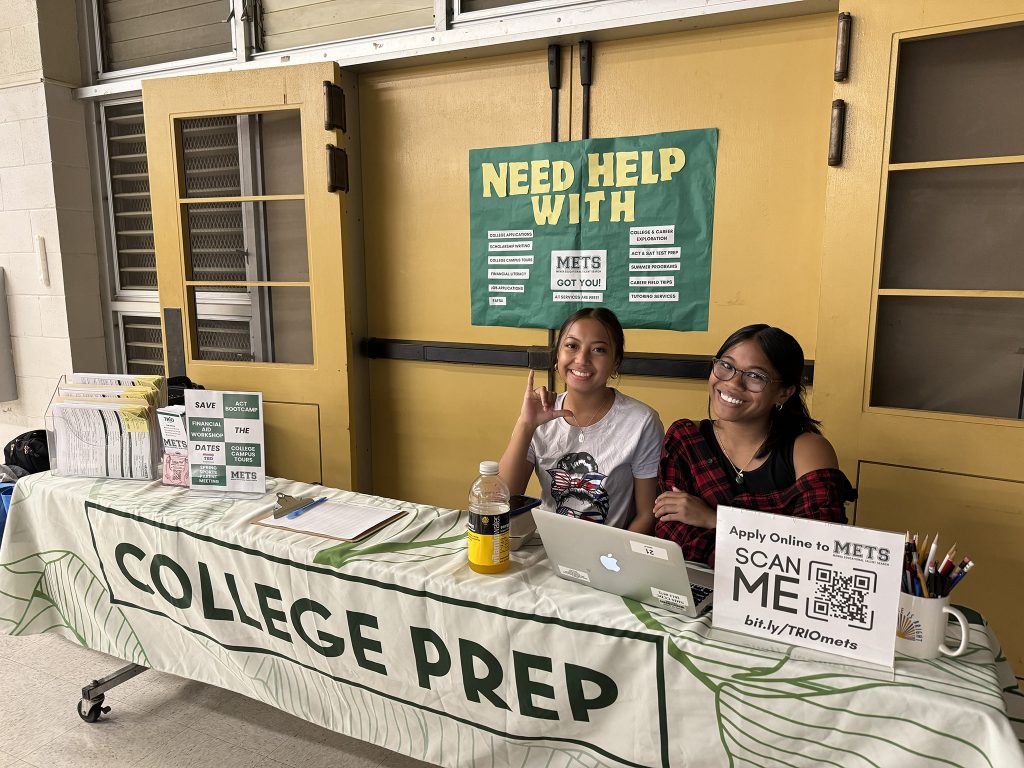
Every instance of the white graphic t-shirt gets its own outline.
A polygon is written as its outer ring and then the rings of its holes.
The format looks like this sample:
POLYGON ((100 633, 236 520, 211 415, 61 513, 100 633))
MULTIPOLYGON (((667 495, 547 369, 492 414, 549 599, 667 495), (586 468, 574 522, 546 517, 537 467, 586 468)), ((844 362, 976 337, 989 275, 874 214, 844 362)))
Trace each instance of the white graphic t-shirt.
MULTIPOLYGON (((635 515, 633 479, 655 478, 657 474, 664 431, 657 413, 646 405, 616 390, 614 402, 606 415, 596 423, 582 430, 560 418, 542 425, 535 432, 527 454, 541 483, 544 508, 560 513, 625 528, 635 515)), ((564 392, 556 397, 555 409, 562 409, 565 396, 564 392)))

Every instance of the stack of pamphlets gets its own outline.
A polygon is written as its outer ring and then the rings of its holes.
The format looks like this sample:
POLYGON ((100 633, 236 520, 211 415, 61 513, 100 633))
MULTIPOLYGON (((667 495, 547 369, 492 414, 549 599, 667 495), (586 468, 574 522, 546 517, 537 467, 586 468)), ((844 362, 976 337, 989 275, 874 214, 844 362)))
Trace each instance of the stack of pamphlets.
POLYGON ((51 467, 56 474, 83 476, 140 479, 153 479, 156 475, 160 444, 156 437, 156 408, 166 402, 166 389, 162 377, 95 374, 74 374, 61 379, 47 414, 47 422, 51 467))
POLYGON ((157 409, 157 416, 163 445, 162 484, 186 487, 190 486, 189 467, 189 446, 184 405, 173 405, 157 409))

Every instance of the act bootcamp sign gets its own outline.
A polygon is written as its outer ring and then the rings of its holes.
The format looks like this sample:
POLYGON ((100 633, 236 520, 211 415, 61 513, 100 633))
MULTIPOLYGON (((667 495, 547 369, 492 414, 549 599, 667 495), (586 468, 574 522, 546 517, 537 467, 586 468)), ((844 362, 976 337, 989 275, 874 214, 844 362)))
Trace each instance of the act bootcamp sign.
POLYGON ((265 493, 266 486, 262 394, 257 392, 234 392, 195 390, 185 390, 188 439, 190 487, 221 490, 265 493))
POLYGON ((582 307, 600 305, 613 309, 625 327, 684 330, 707 330, 717 152, 717 129, 701 129, 640 136, 474 150, 470 151, 470 264, 473 325, 557 328, 569 314, 582 307))
POLYGON ((901 534, 718 506, 713 626, 891 667, 893 660, 904 538, 901 534))

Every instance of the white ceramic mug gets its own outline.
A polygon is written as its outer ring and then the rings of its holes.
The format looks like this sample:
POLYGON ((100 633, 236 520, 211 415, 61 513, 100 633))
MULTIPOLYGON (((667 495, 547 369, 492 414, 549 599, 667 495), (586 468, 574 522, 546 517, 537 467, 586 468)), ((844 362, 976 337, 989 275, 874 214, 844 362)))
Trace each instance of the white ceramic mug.
POLYGON ((934 598, 926 598, 900 593, 895 649, 899 653, 921 659, 933 659, 942 655, 959 656, 966 650, 969 633, 968 623, 962 612, 950 606, 948 597, 934 598), (953 617, 960 623, 961 636, 959 645, 954 650, 944 644, 949 615, 953 617))

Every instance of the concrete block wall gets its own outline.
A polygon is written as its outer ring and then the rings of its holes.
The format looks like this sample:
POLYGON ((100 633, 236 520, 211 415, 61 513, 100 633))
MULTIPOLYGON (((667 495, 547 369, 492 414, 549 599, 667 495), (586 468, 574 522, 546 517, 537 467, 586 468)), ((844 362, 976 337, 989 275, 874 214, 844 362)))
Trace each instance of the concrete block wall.
POLYGON ((0 446, 17 433, 42 425, 46 407, 60 375, 73 371, 107 370, 103 328, 84 106, 71 97, 77 79, 70 62, 77 62, 77 49, 62 31, 63 42, 44 51, 39 41, 53 39, 52 25, 74 26, 74 7, 59 0, 43 0, 39 6, 28 0, 0 0, 0 266, 4 267, 19 399, 0 403, 0 446), (49 272, 48 286, 41 278, 35 238, 44 240, 49 272), (47 17, 40 21, 40 8, 47 17))

